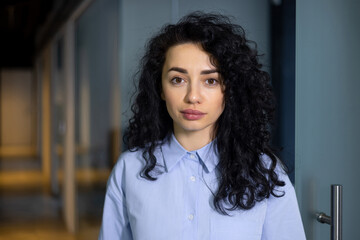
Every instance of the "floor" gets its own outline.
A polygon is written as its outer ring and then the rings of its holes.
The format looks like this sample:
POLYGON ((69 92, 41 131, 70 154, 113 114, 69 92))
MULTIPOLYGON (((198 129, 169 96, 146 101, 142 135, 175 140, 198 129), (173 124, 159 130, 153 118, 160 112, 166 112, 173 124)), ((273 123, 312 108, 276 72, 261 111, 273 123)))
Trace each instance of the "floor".
POLYGON ((67 232, 61 220, 56 219, 39 220, 20 222, 1 223, 0 230, 0 239, 13 240, 79 240, 88 240, 97 239, 98 235, 100 222, 98 221, 90 222, 92 221, 82 222, 80 225, 78 233, 74 234, 71 234, 67 232))
MULTIPOLYGON (((100 227, 102 210, 107 178, 109 174, 109 170, 98 171, 79 169, 76 174, 77 184, 78 230, 76 234, 72 234, 66 231, 62 216, 62 200, 61 193, 55 196, 44 190, 41 171, 36 169, 30 170, 18 170, 7 167, 0 169, 0 240, 56 240, 85 240, 97 239, 100 227)), ((60 183, 63 174, 58 173, 60 183)))

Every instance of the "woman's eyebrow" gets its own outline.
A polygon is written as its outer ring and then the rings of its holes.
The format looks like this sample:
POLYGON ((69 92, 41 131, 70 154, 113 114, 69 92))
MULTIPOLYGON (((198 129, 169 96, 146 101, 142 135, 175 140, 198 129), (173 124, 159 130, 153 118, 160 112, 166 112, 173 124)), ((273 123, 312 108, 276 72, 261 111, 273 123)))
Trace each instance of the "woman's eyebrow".
POLYGON ((186 74, 188 73, 186 69, 181 68, 177 67, 173 67, 169 69, 168 72, 173 71, 175 71, 186 74))
POLYGON ((212 69, 208 70, 204 70, 200 72, 202 73, 199 74, 203 75, 215 73, 216 73, 220 72, 216 69, 212 69))
MULTIPOLYGON (((168 72, 173 71, 175 71, 186 74, 188 73, 187 70, 179 67, 173 67, 169 69, 168 72)), ((199 73, 202 75, 210 74, 214 73, 216 73, 220 72, 216 69, 211 69, 209 70, 204 70, 199 73)))

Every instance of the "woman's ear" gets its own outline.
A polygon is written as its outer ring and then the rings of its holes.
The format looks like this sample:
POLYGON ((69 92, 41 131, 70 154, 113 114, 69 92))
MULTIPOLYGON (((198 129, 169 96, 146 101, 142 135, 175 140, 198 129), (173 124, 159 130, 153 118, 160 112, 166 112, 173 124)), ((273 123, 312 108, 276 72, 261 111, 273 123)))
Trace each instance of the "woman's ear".
POLYGON ((161 99, 165 101, 165 97, 163 91, 161 91, 161 99))

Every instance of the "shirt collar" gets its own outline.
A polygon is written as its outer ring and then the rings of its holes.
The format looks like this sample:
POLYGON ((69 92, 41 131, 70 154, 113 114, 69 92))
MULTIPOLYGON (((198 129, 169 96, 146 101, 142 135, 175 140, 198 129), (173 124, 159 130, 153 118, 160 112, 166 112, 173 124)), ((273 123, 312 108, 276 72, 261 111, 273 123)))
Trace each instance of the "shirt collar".
POLYGON ((216 140, 213 141, 201 148, 197 150, 190 152, 183 148, 172 133, 170 137, 169 135, 164 141, 161 147, 165 169, 169 173, 175 165, 188 153, 192 153, 197 155, 204 166, 207 173, 212 172, 217 165, 219 161, 217 151, 215 144, 216 144, 216 140))

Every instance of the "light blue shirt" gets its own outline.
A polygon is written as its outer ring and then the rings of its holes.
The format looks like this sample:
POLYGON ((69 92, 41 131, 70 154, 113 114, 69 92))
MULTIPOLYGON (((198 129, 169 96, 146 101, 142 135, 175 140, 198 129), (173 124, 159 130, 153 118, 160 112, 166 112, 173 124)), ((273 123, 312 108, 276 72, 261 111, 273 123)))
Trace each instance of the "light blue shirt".
MULTIPOLYGON (((278 198, 271 196, 263 201, 258 203, 250 210, 238 210, 229 212, 231 216, 220 215, 213 207, 213 193, 217 192, 217 180, 218 174, 216 167, 219 160, 211 143, 196 151, 188 152, 178 143, 173 135, 154 152, 159 163, 152 175, 157 177, 157 181, 150 181, 141 177, 140 172, 144 165, 141 151, 123 153, 113 170, 109 178, 99 239, 114 240, 118 239, 125 240, 238 240, 280 240, 284 239, 293 240, 304 240, 305 236, 294 189, 287 175, 279 167, 277 172, 281 180, 285 181, 286 185, 277 189, 285 192, 285 196, 278 198)), ((260 158, 269 166, 270 162, 268 157, 264 155, 260 158)))

